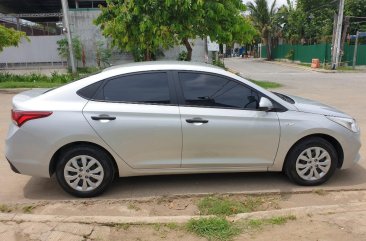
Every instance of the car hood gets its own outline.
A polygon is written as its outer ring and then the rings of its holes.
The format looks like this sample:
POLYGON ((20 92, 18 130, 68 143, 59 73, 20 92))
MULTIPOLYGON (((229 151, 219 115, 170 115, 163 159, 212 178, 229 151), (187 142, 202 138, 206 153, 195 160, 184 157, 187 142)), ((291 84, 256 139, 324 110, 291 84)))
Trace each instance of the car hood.
POLYGON ((352 118, 352 117, 343 112, 332 107, 313 100, 307 99, 300 97, 287 95, 295 101, 295 106, 299 111, 308 113, 319 114, 338 117, 348 118, 352 118))

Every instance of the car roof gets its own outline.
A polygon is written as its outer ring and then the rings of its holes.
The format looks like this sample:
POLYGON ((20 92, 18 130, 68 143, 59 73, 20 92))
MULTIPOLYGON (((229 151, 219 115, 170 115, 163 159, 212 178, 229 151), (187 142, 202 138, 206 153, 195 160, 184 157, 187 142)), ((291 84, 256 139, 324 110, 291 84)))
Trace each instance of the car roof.
POLYGON ((216 72, 220 71, 224 71, 223 69, 216 66, 207 64, 208 63, 197 62, 175 61, 148 61, 144 62, 140 62, 118 65, 107 68, 102 71, 103 73, 110 72, 137 72, 147 70, 147 71, 152 70, 200 70, 216 72))

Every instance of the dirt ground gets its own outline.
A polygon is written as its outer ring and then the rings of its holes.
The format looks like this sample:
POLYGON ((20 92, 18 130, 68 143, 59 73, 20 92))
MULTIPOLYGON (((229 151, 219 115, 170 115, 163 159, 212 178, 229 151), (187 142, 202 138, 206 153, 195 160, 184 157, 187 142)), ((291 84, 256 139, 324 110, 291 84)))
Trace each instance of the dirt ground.
MULTIPOLYGON (((117 224, 103 225, 97 224, 42 222, 8 222, 2 221, 0 225, 0 241, 103 241, 134 240, 138 241, 147 240, 177 240, 192 241, 205 239, 187 231, 185 224, 117 224)), ((34 203, 15 203, 0 204, 0 213, 19 213, 43 215, 88 216, 125 216, 129 217, 146 216, 192 216, 201 214, 197 206, 198 202, 207 196, 172 196, 166 197, 132 200, 91 200, 47 202, 43 201, 34 203)), ((276 225, 266 225, 260 228, 250 229, 244 229, 232 240, 282 240, 286 241, 297 240, 327 240, 331 241, 356 240, 366 240, 366 205, 356 210, 319 213, 309 213, 298 216, 295 220, 290 220, 284 224, 276 225)), ((344 205, 366 203, 366 191, 337 191, 329 192, 322 189, 316 189, 308 193, 294 193, 251 195, 234 194, 230 195, 215 195, 219 197, 242 202, 249 199, 256 200, 260 203, 251 211, 276 210, 280 209, 313 206, 344 205)))
MULTIPOLYGON (((185 241, 206 240, 205 238, 199 237, 187 231, 184 225, 115 225, 108 226, 80 224, 76 223, 30 223, 0 222, 0 240, 5 241, 127 241, 141 241, 146 240, 150 241, 167 240, 185 241)), ((299 217, 284 224, 278 225, 266 225, 264 228, 244 230, 237 236, 232 240, 253 240, 257 241, 274 240, 293 241, 291 240, 306 241, 342 241, 346 240, 359 241, 366 240, 366 209, 355 212, 333 213, 310 215, 299 217)))
POLYGON ((253 204, 253 211, 263 211, 299 207, 344 204, 362 202, 366 202, 366 191, 335 191, 331 192, 320 189, 315 189, 311 192, 307 193, 291 193, 273 194, 251 195, 236 194, 226 195, 218 194, 214 195, 182 196, 166 196, 154 198, 139 199, 131 200, 127 199, 115 200, 83 200, 55 201, 21 202, 17 203, 11 202, 0 203, 0 212, 7 213, 27 213, 43 215, 89 216, 133 216, 137 217, 148 216, 181 216, 188 215, 192 216, 201 214, 197 205, 202 198, 214 196, 242 202, 250 199, 253 204))

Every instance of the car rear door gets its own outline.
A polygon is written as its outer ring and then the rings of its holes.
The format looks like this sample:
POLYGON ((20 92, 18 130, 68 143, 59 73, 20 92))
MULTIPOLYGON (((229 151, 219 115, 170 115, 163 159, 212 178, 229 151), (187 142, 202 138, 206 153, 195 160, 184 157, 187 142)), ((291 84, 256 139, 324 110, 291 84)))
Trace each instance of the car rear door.
POLYGON ((179 109, 175 101, 174 84, 169 77, 171 73, 164 71, 152 72, 137 73, 119 76, 105 81, 92 99, 87 104, 83 110, 83 114, 87 120, 100 137, 131 167, 143 169, 150 168, 173 168, 180 167, 181 163, 181 150, 182 142, 181 123, 179 109))
POLYGON ((182 72, 176 72, 176 82, 180 95, 180 110, 182 121, 183 144, 182 155, 182 167, 188 168, 259 167, 264 167, 272 165, 277 151, 280 135, 280 131, 279 120, 276 112, 267 112, 258 110, 259 99, 261 94, 255 90, 235 80, 219 75, 200 72, 182 72))

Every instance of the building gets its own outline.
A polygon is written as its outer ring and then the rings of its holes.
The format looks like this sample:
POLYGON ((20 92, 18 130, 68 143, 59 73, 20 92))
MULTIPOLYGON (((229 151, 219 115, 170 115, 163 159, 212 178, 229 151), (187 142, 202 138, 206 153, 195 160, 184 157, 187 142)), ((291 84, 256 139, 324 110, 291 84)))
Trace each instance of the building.
MULTIPOLYGON (((61 0, 0 0, 0 24, 26 32, 30 39, 30 42, 24 41, 17 47, 12 47, 4 49, 0 54, 0 68, 22 68, 55 66, 64 67, 67 65, 67 60, 60 57, 57 50, 59 40, 65 38, 63 31, 63 20, 61 0)), ((108 41, 103 37, 99 28, 93 24, 93 20, 97 17, 100 12, 98 5, 106 5, 105 1, 79 0, 68 0, 69 7, 68 12, 70 24, 70 29, 73 36, 77 36, 81 42, 85 59, 85 66, 97 66, 97 45, 102 43, 107 47, 108 41)), ((192 60, 203 62, 207 60, 207 46, 205 40, 198 39, 194 40, 192 60)), ((134 61, 131 54, 121 52, 117 49, 113 49, 111 58, 109 62, 112 64, 120 64, 134 61)), ((177 46, 163 52, 164 56, 160 59, 169 60, 176 60, 180 52, 186 49, 182 46, 177 46)), ((77 66, 82 66, 81 60, 77 66)))

